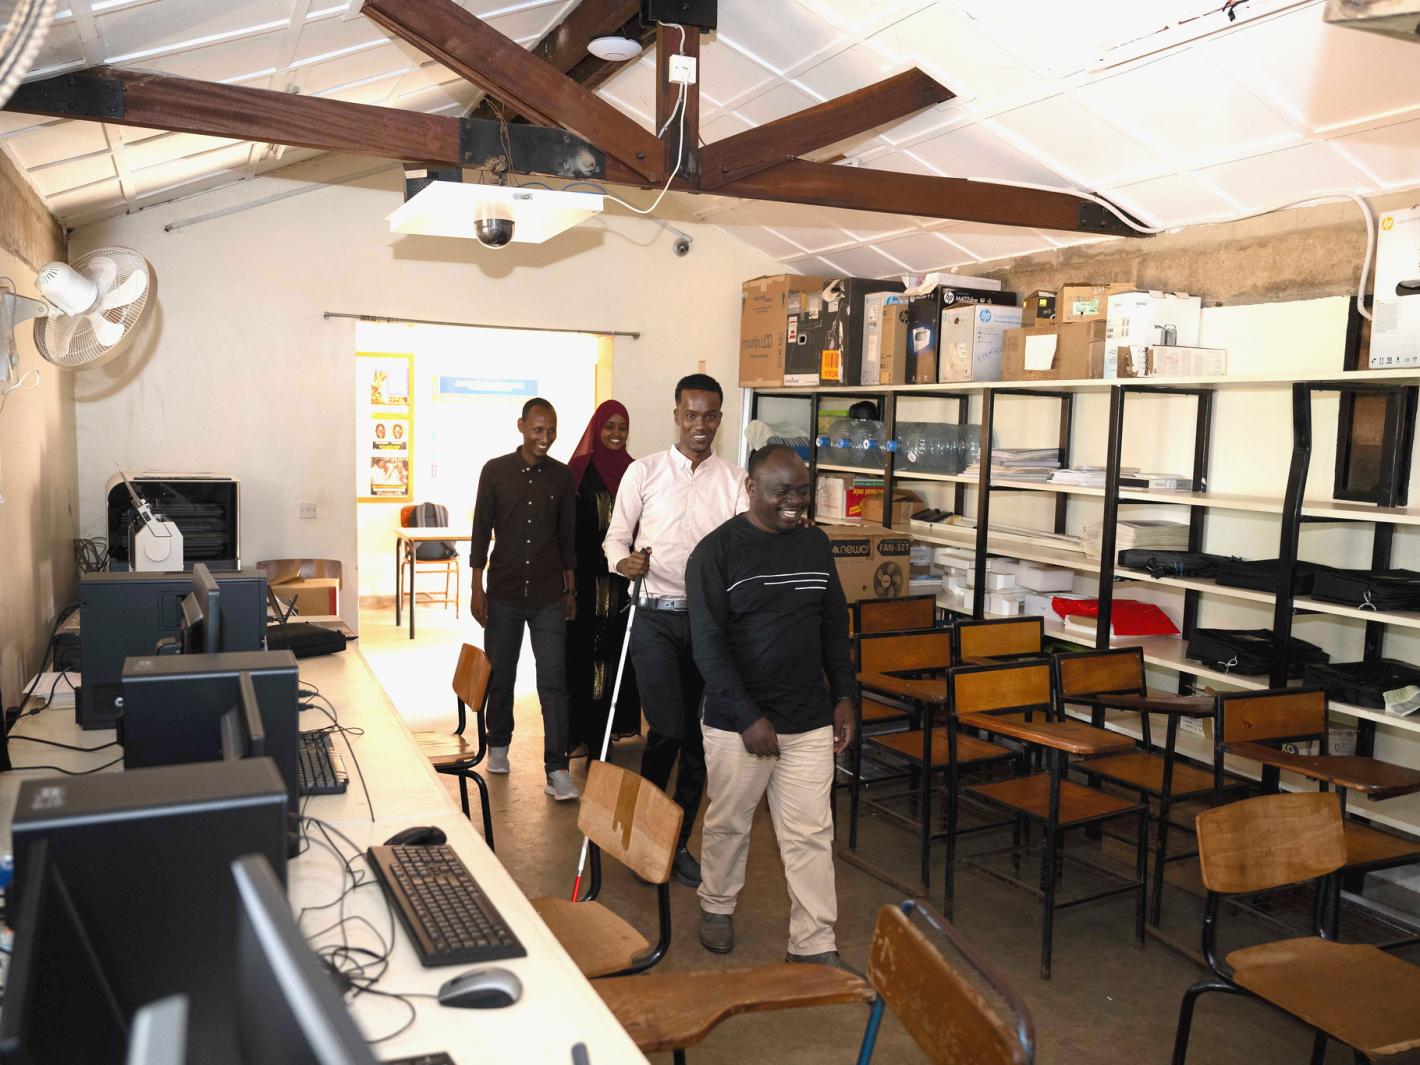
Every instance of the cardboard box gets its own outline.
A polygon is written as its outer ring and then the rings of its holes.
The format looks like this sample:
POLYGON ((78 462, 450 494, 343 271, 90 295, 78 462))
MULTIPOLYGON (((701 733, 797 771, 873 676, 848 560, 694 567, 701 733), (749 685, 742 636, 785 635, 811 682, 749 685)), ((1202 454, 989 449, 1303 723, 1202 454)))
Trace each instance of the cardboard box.
POLYGON ((1106 321, 1096 319, 1087 321, 1057 324, 1057 364, 1061 369, 1059 380, 1078 380, 1099 379, 1104 376, 1104 358, 1106 342, 1106 321))
POLYGON ((1227 349, 1215 348, 1155 345, 1149 352, 1149 375, 1154 376, 1182 377, 1223 376, 1227 371, 1227 349))
POLYGON ((296 619, 339 615, 339 594, 340 580, 336 578, 300 578, 271 584, 271 591, 282 601, 294 600, 296 604, 296 619))
POLYGON ((861 367, 858 383, 864 385, 891 385, 908 383, 907 354, 909 326, 909 312, 907 296, 899 292, 866 293, 864 300, 863 331, 861 367))
POLYGON ((1130 290, 1109 295, 1104 358, 1104 378, 1123 378, 1148 376, 1149 352, 1154 345, 1175 346, 1197 346, 1201 319, 1201 298, 1183 293, 1169 293, 1154 291, 1130 290))
POLYGON ((1107 318, 1107 299, 1115 293, 1128 291, 1134 288, 1132 284, 1121 282, 1106 284, 1074 284, 1061 286, 1058 293, 1055 310, 1056 323, 1076 322, 1107 318))
POLYGON ((775 275, 757 278, 743 283, 739 368, 739 382, 741 386, 775 387, 784 384, 786 348, 790 341, 790 318, 803 314, 816 301, 824 286, 824 279, 797 275, 775 275))
POLYGON ((908 360, 910 364, 911 380, 916 383, 932 383, 938 380, 940 356, 940 330, 943 313, 948 309, 983 304, 1016 306, 1017 294, 995 288, 940 285, 924 294, 909 297, 909 319, 908 360))
POLYGON ((1002 338, 1001 381, 1055 380, 1062 378, 1057 358, 1058 336, 1054 323, 1005 330, 1002 338), (1026 366, 1028 354, 1032 365, 1026 366), (1040 368, 1043 357, 1045 368, 1040 368))
POLYGON ((818 475, 815 514, 826 519, 861 519, 863 515, 862 506, 868 490, 855 486, 855 476, 851 474, 826 473, 818 475))
POLYGON ((786 352, 785 385, 857 384, 860 380, 863 333, 864 298, 869 292, 891 291, 902 292, 901 282, 853 278, 831 278, 823 285, 821 306, 818 314, 809 313, 800 320, 795 343, 786 352))
MULTIPOLYGON (((910 519, 912 514, 924 509, 925 501, 918 495, 910 491, 894 489, 891 522, 896 530, 904 527, 910 519)), ((860 514, 864 521, 882 524, 883 498, 884 493, 882 489, 869 489, 863 494, 860 507, 860 514)))
POLYGON ((1374 291, 1375 295, 1368 364, 1373 369, 1420 366, 1420 207, 1385 214, 1379 219, 1374 291))
POLYGON ((1056 317, 1057 299, 1055 292, 1037 290, 1028 294, 1022 301, 1023 316, 1022 325, 1029 326, 1054 321, 1056 317))
POLYGON ((905 595, 909 580, 911 539, 907 533, 886 529, 880 526, 867 525, 862 527, 836 526, 822 527, 830 540, 838 574, 847 600, 895 598, 905 595))
POLYGON ((1006 331, 1020 326, 1022 312, 1019 307, 983 304, 948 308, 943 312, 940 330, 941 357, 938 368, 938 382, 1001 381, 1002 340, 1006 331))

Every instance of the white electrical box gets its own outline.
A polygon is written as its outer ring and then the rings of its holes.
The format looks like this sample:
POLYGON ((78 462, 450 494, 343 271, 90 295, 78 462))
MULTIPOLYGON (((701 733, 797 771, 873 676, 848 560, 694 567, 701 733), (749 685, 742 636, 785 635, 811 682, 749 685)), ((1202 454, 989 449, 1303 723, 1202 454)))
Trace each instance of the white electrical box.
POLYGON ((695 84, 697 79, 697 62, 694 57, 681 55, 671 55, 669 59, 668 78, 671 83, 688 85, 695 84))

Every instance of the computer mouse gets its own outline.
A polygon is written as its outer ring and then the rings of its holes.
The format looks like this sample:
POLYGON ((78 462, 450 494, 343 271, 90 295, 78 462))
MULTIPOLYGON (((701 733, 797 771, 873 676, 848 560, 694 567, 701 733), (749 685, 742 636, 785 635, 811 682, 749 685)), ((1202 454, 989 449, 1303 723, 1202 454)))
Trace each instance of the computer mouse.
POLYGON ((385 841, 385 846, 412 845, 434 845, 445 844, 447 837, 443 830, 435 826, 414 826, 394 834, 385 841))
POLYGON ((445 982, 439 989, 438 998, 441 1005, 459 1008, 489 1009, 509 1006, 520 998, 522 989, 521 983, 515 974, 503 968, 490 967, 470 970, 445 982))

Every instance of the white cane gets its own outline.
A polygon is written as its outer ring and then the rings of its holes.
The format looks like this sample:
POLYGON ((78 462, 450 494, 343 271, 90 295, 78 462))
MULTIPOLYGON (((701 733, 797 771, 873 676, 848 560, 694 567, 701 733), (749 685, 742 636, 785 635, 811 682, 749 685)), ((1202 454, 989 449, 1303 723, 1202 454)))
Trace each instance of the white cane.
MULTIPOLYGON (((637 606, 637 602, 640 597, 643 577, 637 577, 632 588, 626 627, 610 701, 608 708, 606 725, 600 751, 600 759, 605 761, 610 741, 616 707, 622 682, 637 606)), ((584 834, 571 899, 575 902, 579 897, 581 884, 589 851, 589 838, 584 834)))

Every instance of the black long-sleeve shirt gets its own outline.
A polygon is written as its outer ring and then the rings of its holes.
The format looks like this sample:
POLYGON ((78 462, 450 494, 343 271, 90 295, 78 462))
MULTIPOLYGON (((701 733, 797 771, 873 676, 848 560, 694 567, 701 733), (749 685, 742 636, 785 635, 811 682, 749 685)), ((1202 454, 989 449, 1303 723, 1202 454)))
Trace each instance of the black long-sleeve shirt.
POLYGON ((762 716, 767 717, 778 733, 799 733, 830 725, 834 701, 854 695, 846 606, 827 535, 817 528, 798 528, 785 532, 765 532, 739 514, 705 536, 692 553, 686 569, 694 657, 706 683, 704 721, 709 727, 742 732, 762 716))
POLYGON ((487 593, 490 599, 526 607, 545 607, 561 598, 564 591, 564 570, 575 570, 575 497, 566 465, 549 458, 530 466, 517 451, 488 461, 482 469, 478 487, 469 557, 471 567, 476 571, 488 565, 489 540, 496 535, 487 580, 487 593))

